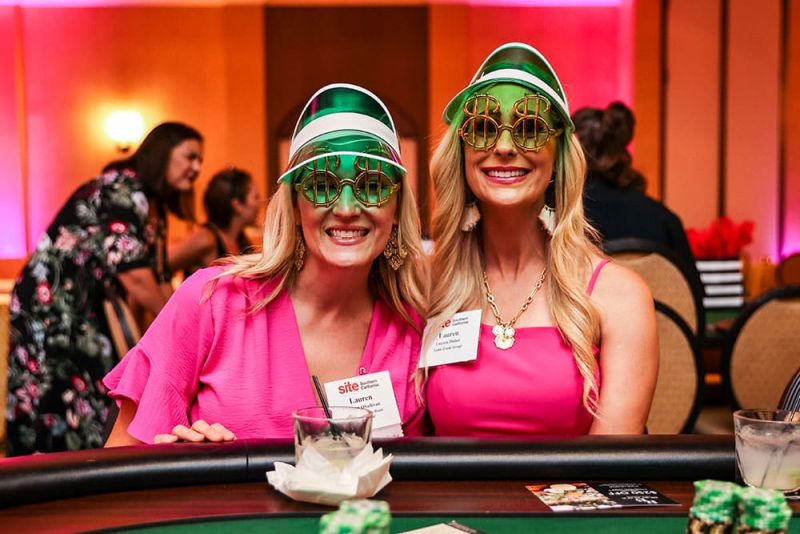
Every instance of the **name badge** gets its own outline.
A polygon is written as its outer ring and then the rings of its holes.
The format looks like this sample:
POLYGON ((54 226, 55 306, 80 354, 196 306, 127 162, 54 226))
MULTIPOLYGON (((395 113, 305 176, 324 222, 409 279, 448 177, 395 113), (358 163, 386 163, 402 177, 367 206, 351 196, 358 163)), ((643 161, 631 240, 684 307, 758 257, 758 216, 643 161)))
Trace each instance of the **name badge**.
MULTIPOLYGON (((482 313, 481 309, 476 309, 457 313, 450 319, 439 326, 439 331, 435 338, 420 359, 419 368, 441 365, 475 360, 477 356, 478 344, 480 332, 480 322, 482 313)), ((425 330, 425 336, 434 325, 428 324, 425 330)))
POLYGON ((403 436, 401 420, 389 372, 388 370, 324 383, 324 389, 330 406, 348 406, 368 409, 373 412, 373 437, 380 438, 399 437, 403 436))

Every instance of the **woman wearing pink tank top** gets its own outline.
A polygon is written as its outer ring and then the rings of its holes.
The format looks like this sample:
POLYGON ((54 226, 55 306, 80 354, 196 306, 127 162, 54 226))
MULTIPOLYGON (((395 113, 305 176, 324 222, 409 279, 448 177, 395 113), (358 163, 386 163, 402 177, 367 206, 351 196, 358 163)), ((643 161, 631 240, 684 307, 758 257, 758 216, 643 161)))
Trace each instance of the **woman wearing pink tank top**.
MULTIPOLYGON (((443 119, 450 126, 433 157, 432 172, 436 201, 432 225, 433 251, 430 323, 438 326, 458 312, 478 309, 482 312, 476 360, 429 367, 426 391, 428 410, 437 435, 490 437, 515 436, 567 437, 591 433, 641 433, 644 429, 657 376, 658 354, 654 308, 648 288, 636 274, 605 259, 592 242, 593 232, 584 218, 582 200, 586 163, 570 117, 566 96, 557 75, 543 55, 524 43, 507 43, 490 54, 470 82, 446 107, 443 119)), ((422 341, 428 347, 433 338, 422 341)))

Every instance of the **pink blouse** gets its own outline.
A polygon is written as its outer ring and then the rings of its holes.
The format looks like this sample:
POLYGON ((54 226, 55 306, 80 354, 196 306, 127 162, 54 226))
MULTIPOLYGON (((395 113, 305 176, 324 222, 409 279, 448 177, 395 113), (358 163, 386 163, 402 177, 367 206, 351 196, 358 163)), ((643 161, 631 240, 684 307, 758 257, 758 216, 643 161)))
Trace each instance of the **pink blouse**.
MULTIPOLYGON (((427 408, 437 436, 492 437, 518 436, 523 437, 568 437, 588 434, 593 419, 582 403, 583 379, 576 365, 571 349, 562 338, 560 330, 554 326, 517 328, 513 347, 504 351, 495 346, 491 325, 481 324, 477 359, 469 362, 437 366, 431 370, 427 386, 427 408)), ((587 290, 591 294, 599 272, 608 260, 604 260, 595 268, 587 290)))
MULTIPOLYGON (((138 343, 103 380, 113 398, 130 398, 137 406, 136 414, 128 429, 129 435, 149 444, 157 433, 169 433, 174 426, 202 419, 209 423, 221 422, 240 439, 255 438, 292 437, 291 411, 316 404, 313 389, 291 300, 286 290, 258 313, 248 313, 249 308, 269 293, 275 284, 230 276, 220 279, 209 299, 202 301, 212 277, 223 271, 219 266, 198 271, 182 284, 138 343)), ((389 370, 405 435, 419 435, 422 430, 423 411, 416 398, 412 377, 418 363, 420 335, 384 302, 377 299, 359 367, 353 370, 354 375, 389 370)))

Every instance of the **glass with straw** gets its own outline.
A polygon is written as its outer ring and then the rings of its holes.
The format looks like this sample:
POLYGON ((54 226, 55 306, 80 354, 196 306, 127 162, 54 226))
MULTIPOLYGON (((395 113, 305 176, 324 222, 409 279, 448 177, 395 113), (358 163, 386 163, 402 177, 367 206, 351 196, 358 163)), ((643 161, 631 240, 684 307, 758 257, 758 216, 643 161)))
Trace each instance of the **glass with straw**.
POLYGON ((800 414, 794 410, 740 410, 734 413, 737 464, 744 482, 752 487, 778 490, 787 494, 800 490, 800 414))
POLYGON ((295 461, 299 462, 303 453, 308 447, 312 447, 340 470, 353 458, 358 455, 371 440, 373 413, 369 410, 355 407, 329 406, 318 379, 313 376, 314 383, 321 405, 296 410, 292 413, 294 426, 295 461))

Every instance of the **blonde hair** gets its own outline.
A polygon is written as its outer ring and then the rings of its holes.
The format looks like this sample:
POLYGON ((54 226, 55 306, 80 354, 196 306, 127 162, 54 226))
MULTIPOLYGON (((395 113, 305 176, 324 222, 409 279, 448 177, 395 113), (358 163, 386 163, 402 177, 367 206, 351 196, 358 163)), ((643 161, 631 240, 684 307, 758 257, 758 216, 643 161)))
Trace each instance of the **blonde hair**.
MULTIPOLYGON (((583 404, 592 415, 597 415, 598 384, 596 377, 596 360, 592 349, 599 339, 600 329, 599 314, 586 292, 586 278, 592 267, 592 259, 601 254, 591 240, 595 233, 584 217, 582 194, 587 165, 581 147, 573 133, 560 136, 554 169, 555 179, 555 224, 547 257, 548 297, 556 324, 573 353, 576 365, 583 379, 583 404)), ((435 325, 440 324, 459 311, 483 307, 482 273, 485 263, 479 228, 466 232, 461 230, 461 220, 467 205, 472 199, 465 179, 463 147, 457 132, 462 117, 457 116, 435 151, 431 164, 435 204, 432 217, 432 235, 435 245, 430 272, 437 272, 436 281, 432 282, 428 321, 435 325)), ((429 347, 433 336, 429 335, 423 340, 423 347, 429 347)))
MULTIPOLYGON (((427 270, 421 243, 420 220, 415 200, 404 175, 397 203, 397 238, 408 253, 402 266, 396 271, 391 268, 383 254, 374 261, 369 276, 368 283, 373 294, 381 298, 397 313, 419 332, 419 324, 411 317, 407 305, 422 317, 427 315, 427 270)), ((299 236, 294 213, 294 194, 292 185, 284 181, 270 200, 266 211, 261 253, 227 258, 224 262, 229 267, 214 279, 230 275, 256 280, 277 281, 271 292, 252 307, 251 311, 256 311, 266 306, 285 289, 291 290, 299 273, 294 265, 295 250, 299 236)))

